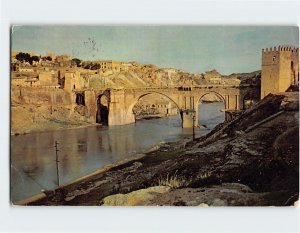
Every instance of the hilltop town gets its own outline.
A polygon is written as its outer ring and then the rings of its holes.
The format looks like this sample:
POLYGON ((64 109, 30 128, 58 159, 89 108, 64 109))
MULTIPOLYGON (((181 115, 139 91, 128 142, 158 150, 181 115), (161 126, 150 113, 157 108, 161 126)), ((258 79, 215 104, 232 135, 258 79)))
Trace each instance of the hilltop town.
MULTIPOLYGON (((163 88, 185 86, 189 87, 205 85, 238 85, 242 84, 257 85, 260 83, 260 71, 256 71, 252 73, 224 75, 215 70, 208 71, 201 74, 192 74, 185 71, 173 68, 160 68, 152 64, 141 64, 137 62, 124 62, 109 60, 102 60, 86 61, 71 57, 65 54, 61 55, 56 55, 52 53, 41 55, 31 53, 12 51, 11 56, 12 112, 12 134, 26 133, 61 128, 79 127, 96 123, 93 116, 88 116, 85 102, 93 96, 92 90, 144 88, 155 87, 163 88)), ((137 118, 153 114, 158 114, 162 117, 167 111, 169 115, 177 114, 177 111, 170 101, 159 96, 151 97, 147 102, 147 95, 143 103, 137 103, 134 110, 137 118)), ((203 101, 220 101, 219 98, 213 95, 208 95, 203 98, 203 101)))
POLYGON ((70 89, 99 88, 133 88, 155 86, 170 86, 212 84, 229 84, 254 83, 259 82, 259 72, 254 72, 249 75, 241 74, 221 75, 218 71, 214 70, 199 74, 193 74, 174 68, 160 68, 152 64, 141 64, 137 62, 124 62, 108 60, 83 61, 77 58, 72 58, 68 55, 57 55, 49 53, 44 56, 27 53, 13 51, 11 67, 12 75, 12 84, 17 86, 28 87, 46 87, 70 89), (70 73, 76 76, 72 83, 65 83, 70 77, 70 73))

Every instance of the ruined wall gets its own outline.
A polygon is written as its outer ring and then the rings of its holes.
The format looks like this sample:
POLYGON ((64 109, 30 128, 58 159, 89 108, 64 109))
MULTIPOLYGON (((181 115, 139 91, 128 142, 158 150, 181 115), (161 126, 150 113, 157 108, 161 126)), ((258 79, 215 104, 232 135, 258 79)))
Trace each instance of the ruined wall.
POLYGON ((57 72, 55 75, 55 72, 41 72, 39 75, 39 81, 40 85, 45 86, 54 86, 58 85, 58 79, 57 72))
POLYGON ((64 85, 64 89, 69 92, 70 92, 77 89, 77 90, 87 88, 89 87, 89 78, 87 77, 81 76, 80 72, 78 71, 74 71, 76 72, 65 72, 64 76, 65 78, 64 85))
POLYGON ((66 72, 64 75, 65 79, 64 84, 64 89, 69 92, 70 92, 76 88, 75 81, 75 73, 71 72, 66 72))
POLYGON ((30 79, 30 80, 26 78, 15 78, 11 80, 11 85, 16 88, 20 86, 21 87, 39 87, 40 85, 39 81, 37 80, 39 79, 30 79))
POLYGON ((17 88, 13 88, 11 94, 11 98, 12 102, 23 104, 37 104, 48 105, 71 106, 75 101, 74 97, 72 93, 69 93, 61 89, 48 88, 44 87, 36 88, 24 87, 21 87, 17 88))

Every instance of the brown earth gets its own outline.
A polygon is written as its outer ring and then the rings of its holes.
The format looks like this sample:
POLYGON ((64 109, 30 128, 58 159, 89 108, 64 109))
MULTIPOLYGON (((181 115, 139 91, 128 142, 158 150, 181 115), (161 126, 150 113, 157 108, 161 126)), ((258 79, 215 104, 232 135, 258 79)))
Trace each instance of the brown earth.
POLYGON ((11 134, 13 135, 24 134, 33 132, 54 130, 67 129, 73 128, 84 127, 91 125, 91 123, 86 122, 84 117, 83 117, 77 112, 62 106, 56 106, 52 107, 40 105, 32 104, 21 105, 17 104, 13 104, 11 108, 11 115, 12 113, 11 122, 11 134))
POLYGON ((141 203, 145 205, 196 205, 205 206, 210 205, 249 206, 275 206, 292 205, 299 197, 299 102, 298 93, 285 93, 276 95, 269 94, 265 99, 230 122, 221 124, 206 136, 200 138, 193 142, 177 142, 161 145, 159 149, 151 152, 142 157, 111 168, 104 172, 99 173, 81 181, 68 185, 57 190, 46 192, 46 197, 26 204, 33 205, 102 205, 104 198, 118 193, 125 194, 130 192, 155 186, 164 185, 171 187, 170 191, 156 195, 150 200, 141 203))

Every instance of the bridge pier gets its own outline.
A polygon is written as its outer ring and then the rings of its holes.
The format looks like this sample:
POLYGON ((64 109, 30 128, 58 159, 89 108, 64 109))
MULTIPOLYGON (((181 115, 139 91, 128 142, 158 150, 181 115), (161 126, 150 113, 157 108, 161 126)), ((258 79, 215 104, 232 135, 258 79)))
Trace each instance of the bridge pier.
POLYGON ((109 113, 108 120, 108 124, 109 126, 118 125, 124 125, 128 124, 135 123, 135 117, 132 111, 132 109, 128 113, 128 107, 125 100, 127 98, 128 100, 128 96, 125 96, 124 90, 114 90, 110 95, 109 113))
POLYGON ((182 128, 193 128, 193 126, 196 127, 198 126, 198 120, 197 122, 198 116, 198 111, 188 110, 183 110, 182 112, 181 110, 182 124, 182 128))
POLYGON ((111 102, 109 108, 108 126, 119 125, 124 125, 128 124, 135 123, 135 117, 133 113, 132 112, 127 114, 126 108, 123 107, 121 103, 111 102))

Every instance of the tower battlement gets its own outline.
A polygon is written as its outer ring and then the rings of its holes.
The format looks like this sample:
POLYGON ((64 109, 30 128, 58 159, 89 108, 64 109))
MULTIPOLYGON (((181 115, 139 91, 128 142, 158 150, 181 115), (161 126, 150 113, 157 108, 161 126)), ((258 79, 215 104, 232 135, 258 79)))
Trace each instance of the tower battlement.
POLYGON ((262 52, 263 54, 268 53, 279 52, 283 52, 287 51, 293 53, 299 53, 299 48, 287 46, 280 46, 276 47, 275 45, 275 47, 265 48, 262 49, 262 52))

